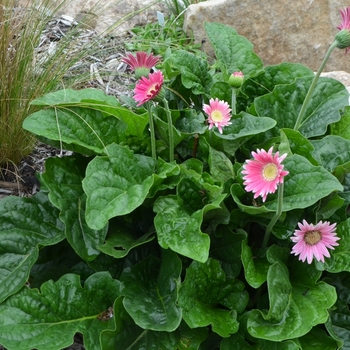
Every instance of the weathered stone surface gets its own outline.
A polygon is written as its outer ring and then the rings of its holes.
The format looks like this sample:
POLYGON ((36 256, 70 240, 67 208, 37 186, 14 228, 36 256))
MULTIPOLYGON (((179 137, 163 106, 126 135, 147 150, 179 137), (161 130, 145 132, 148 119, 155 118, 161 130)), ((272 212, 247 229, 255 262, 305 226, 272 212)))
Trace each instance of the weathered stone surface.
MULTIPOLYGON (((59 14, 63 14, 71 16, 79 20, 85 16, 85 19, 91 19, 89 24, 94 27, 97 33, 102 33, 109 29, 112 34, 117 35, 129 30, 136 25, 144 25, 157 19, 156 11, 166 12, 166 6, 163 1, 155 0, 111 0, 107 1, 101 0, 67 0, 65 5, 60 9, 59 14), (113 25, 113 30, 110 29, 113 25)), ((39 0, 17 0, 18 4, 27 6, 34 3, 39 0)), ((61 0, 51 0, 53 4, 59 4, 61 0)))
MULTIPOLYGON (((285 61, 301 63, 316 71, 319 67, 337 31, 336 27, 341 23, 340 10, 350 5, 349 0, 293 0, 266 1, 246 0, 211 0, 189 6, 185 15, 185 23, 184 27, 187 32, 193 32, 196 42, 200 43, 205 37, 204 22, 218 22, 232 26, 239 34, 244 36, 254 44, 254 50, 262 59, 266 65, 277 64, 285 61)), ((343 50, 335 49, 325 69, 350 71, 350 55, 345 55, 343 50)), ((208 53, 213 52, 208 41, 202 46, 208 53)))

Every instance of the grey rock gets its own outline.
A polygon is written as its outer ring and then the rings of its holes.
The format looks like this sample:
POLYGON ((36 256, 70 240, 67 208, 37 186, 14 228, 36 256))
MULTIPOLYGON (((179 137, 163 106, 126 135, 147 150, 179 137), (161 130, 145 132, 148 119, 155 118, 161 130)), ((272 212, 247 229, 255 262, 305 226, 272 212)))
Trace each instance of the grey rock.
MULTIPOLYGON (((296 0, 292 1, 288 0, 271 1, 267 0, 260 1, 252 0, 210 0, 189 6, 185 15, 184 29, 189 33, 193 33, 196 42, 200 43, 205 37, 204 22, 217 22, 231 26, 241 35, 244 36, 254 44, 254 50, 262 59, 265 65, 277 64, 283 62, 292 62, 301 63, 316 71, 319 67, 338 30, 336 27, 341 23, 340 10, 350 5, 347 0, 296 0)), ((335 49, 326 67, 326 71, 337 70, 350 71, 350 55, 345 55, 343 50, 335 49)), ((208 40, 202 48, 212 55, 212 49, 208 40)))

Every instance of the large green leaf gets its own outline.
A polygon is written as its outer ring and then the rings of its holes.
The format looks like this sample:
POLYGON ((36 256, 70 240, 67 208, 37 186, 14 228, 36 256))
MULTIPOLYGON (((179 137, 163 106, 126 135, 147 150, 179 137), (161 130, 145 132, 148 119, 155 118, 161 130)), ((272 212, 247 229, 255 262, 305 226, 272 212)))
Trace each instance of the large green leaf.
POLYGON ((115 310, 115 314, 119 316, 115 318, 116 326, 114 330, 106 330, 102 332, 101 338, 102 350, 119 349, 138 350, 142 349, 147 350, 157 350, 162 349, 197 350, 200 344, 205 338, 207 334, 206 329, 190 329, 183 321, 177 329, 171 332, 146 330, 136 325, 134 321, 126 311, 123 305, 123 298, 121 297, 116 300, 114 308, 115 310))
MULTIPOLYGON (((327 78, 320 78, 313 93, 305 114, 304 119, 300 127, 300 132, 307 137, 312 137, 322 135, 326 132, 328 125, 340 120, 340 115, 339 110, 348 104, 349 95, 343 84, 333 79, 327 78)), ((294 83, 287 85, 279 85, 270 93, 260 97, 255 100, 255 108, 259 116, 272 118, 276 120, 278 128, 294 128, 297 118, 312 79, 311 77, 298 78, 294 83)))
MULTIPOLYGON (((338 348, 337 346, 337 342, 333 339, 322 329, 315 327, 312 330, 304 336, 298 339, 302 350, 313 350, 317 349, 328 350, 333 350, 338 348)), ((341 349, 345 350, 345 348, 341 349)))
MULTIPOLYGON (((321 199, 329 195, 334 191, 342 191, 343 187, 337 179, 329 172, 320 166, 314 166, 305 158, 296 154, 286 158, 283 163, 284 165, 284 169, 289 171, 289 173, 285 178, 283 205, 283 211, 287 211, 295 209, 307 208, 321 199)), ((276 195, 269 195, 265 204, 265 207, 270 210, 277 210, 277 200, 276 195)))
POLYGON ((308 333, 315 325, 325 323, 328 317, 327 309, 333 306, 337 297, 335 288, 323 282, 317 282, 322 273, 316 270, 313 265, 304 264, 294 259, 294 264, 289 273, 285 264, 281 261, 277 255, 273 256, 279 250, 275 249, 268 258, 274 263, 270 266, 267 277, 268 295, 269 296, 270 308, 268 312, 257 310, 253 310, 249 315, 247 326, 248 332, 254 337, 274 341, 280 341, 300 337, 308 333))
MULTIPOLYGON (((261 339, 255 339, 257 344, 251 345, 246 341, 242 335, 238 334, 234 334, 227 338, 223 339, 221 343, 220 350, 297 350, 302 349, 292 341, 276 342, 269 341, 261 339)), ((253 341, 250 339, 251 343, 253 341)))
POLYGON ((237 232, 233 232, 226 226, 221 226, 216 229, 215 235, 211 236, 210 256, 220 261, 221 261, 221 265, 226 274, 230 278, 236 278, 239 274, 241 270, 242 264, 241 252, 242 250, 242 241, 247 237, 246 233, 242 230, 237 230, 237 232))
POLYGON ((113 97, 105 95, 97 90, 88 91, 80 92, 72 90, 64 90, 48 94, 33 102, 35 104, 47 108, 37 111, 26 118, 23 124, 24 128, 29 131, 44 138, 62 143, 66 149, 76 150, 87 153, 91 153, 91 151, 98 153, 106 153, 105 147, 113 142, 118 143, 125 140, 127 134, 135 135, 142 140, 144 130, 148 122, 147 112, 141 115, 136 114, 124 107, 113 97))
POLYGON ((181 75, 181 81, 185 88, 190 89, 192 93, 196 95, 201 94, 209 94, 209 91, 212 84, 212 76, 208 73, 209 69, 207 61, 196 55, 192 53, 182 50, 178 50, 173 53, 172 54, 170 59, 172 64, 180 71, 181 75))
POLYGON ((336 288, 338 297, 335 305, 330 312, 330 316, 326 324, 326 327, 329 333, 338 343, 339 349, 346 350, 350 350, 350 313, 349 309, 350 299, 350 281, 348 273, 342 273, 340 274, 334 275, 333 281, 331 282, 336 288))
POLYGON ((269 268, 270 264, 265 257, 253 256, 252 250, 248 244, 248 240, 247 235, 243 230, 238 231, 245 234, 246 238, 242 242, 241 253, 242 263, 244 268, 244 272, 245 278, 248 284, 254 288, 259 288, 267 279, 267 275, 269 268))
POLYGON ((105 102, 103 103, 115 106, 121 106, 117 99, 113 96, 106 95, 103 91, 99 89, 87 88, 88 89, 77 90, 69 89, 65 89, 49 93, 36 99, 32 101, 32 105, 41 106, 51 107, 55 105, 61 105, 76 104, 85 101, 96 101, 105 102))
POLYGON ((153 173, 155 169, 155 163, 152 158, 140 155, 134 155, 131 151, 124 147, 117 145, 112 145, 107 148, 109 156, 103 156, 97 157, 90 162, 86 170, 86 177, 83 181, 83 188, 87 196, 86 211, 86 221, 91 228, 97 230, 102 229, 107 223, 110 218, 117 216, 124 215, 131 212, 143 203, 154 181, 153 173))
POLYGON ((300 64, 287 62, 280 63, 282 64, 268 66, 264 68, 264 71, 257 75, 252 78, 245 80, 241 88, 241 92, 244 94, 243 99, 249 99, 249 102, 253 102, 256 97, 267 94, 273 91, 276 85, 287 84, 292 83, 298 78, 309 76, 314 76, 314 72, 310 69, 300 64))
POLYGON ((0 343, 10 350, 26 350, 34 348, 38 350, 56 350, 72 345, 74 333, 79 332, 84 335, 84 345, 87 350, 97 350, 101 349, 99 337, 101 332, 113 326, 113 313, 112 309, 114 300, 119 296, 119 282, 112 279, 108 273, 102 272, 91 276, 84 282, 84 288, 81 287, 78 275, 69 274, 64 276, 56 282, 50 281, 46 282, 41 286, 41 290, 24 288, 18 293, 12 296, 0 305, 0 343))
POLYGON ((332 273, 335 273, 343 271, 350 271, 350 263, 349 259, 350 251, 350 218, 347 220, 337 225, 336 229, 337 235, 341 238, 338 242, 339 246, 335 247, 335 251, 331 251, 331 257, 325 260, 324 267, 326 270, 332 273))
POLYGON ((330 172, 333 172, 337 166, 346 164, 350 162, 350 140, 345 139, 339 136, 329 135, 319 140, 312 140, 311 142, 314 147, 313 156, 318 162, 321 165, 330 172))
POLYGON ((179 203, 176 196, 159 197, 154 204, 154 210, 157 214, 154 220, 154 224, 157 232, 158 241, 161 247, 165 249, 169 248, 180 254, 201 262, 205 262, 208 258, 210 244, 210 240, 209 236, 201 231, 201 227, 203 220, 203 215, 211 210, 219 209, 221 203, 226 195, 222 195, 211 203, 206 205, 201 209, 195 211, 191 214, 182 206, 179 203))
MULTIPOLYGON (((314 165, 319 165, 316 160, 312 157, 312 153, 314 150, 313 144, 298 131, 291 129, 280 129, 281 136, 281 145, 284 140, 285 141, 293 154, 297 154, 305 157, 308 161, 314 165)), ((290 152, 287 150, 283 152, 280 145, 279 149, 281 154, 290 152)))
POLYGON ((231 334, 238 332, 238 323, 236 319, 236 312, 233 308, 224 309, 219 305, 227 306, 225 300, 234 294, 234 298, 245 298, 244 293, 236 287, 233 280, 228 280, 218 261, 213 259, 209 259, 205 264, 194 261, 186 271, 186 277, 181 287, 179 295, 179 304, 183 311, 183 318, 191 328, 203 327, 211 325, 213 331, 223 337, 227 337, 231 334))
POLYGON ((341 119, 337 122, 331 125, 331 133, 332 135, 336 135, 344 138, 348 140, 350 140, 350 106, 346 106, 342 115, 341 119))
POLYGON ((45 193, 40 192, 32 198, 9 197, 5 198, 0 201, 0 267, 1 271, 0 278, 0 303, 7 298, 7 297, 21 289, 28 279, 30 270, 38 257, 39 246, 44 246, 56 244, 64 239, 64 225, 59 219, 59 211, 51 205, 45 193))
POLYGON ((82 181, 84 177, 88 159, 78 155, 70 157, 58 158, 48 158, 45 164, 45 171, 42 178, 50 192, 49 197, 50 201, 60 210, 60 219, 64 222, 65 226, 66 237, 68 241, 78 254, 85 260, 93 260, 100 252, 98 248, 104 241, 107 233, 108 225, 99 230, 93 230, 87 224, 85 218, 85 208, 86 196, 82 187, 82 181))
POLYGON ((103 245, 99 246, 100 251, 108 255, 112 256, 116 258, 121 258, 126 256, 130 251, 132 249, 136 247, 149 242, 154 239, 154 236, 150 236, 150 234, 145 234, 138 238, 133 237, 133 235, 125 230, 118 228, 117 232, 113 232, 104 242, 103 245))
POLYGON ((231 74, 236 71, 242 71, 245 76, 254 74, 263 68, 263 64, 261 60, 253 51, 253 44, 244 37, 238 35, 234 29, 226 25, 218 23, 205 23, 204 26, 209 39, 214 49, 217 59, 224 64, 228 74, 231 74))
POLYGON ((150 256, 138 264, 130 268, 126 268, 121 276, 122 287, 121 294, 125 296, 123 303, 125 308, 136 324, 142 328, 147 329, 170 332, 175 330, 179 325, 181 321, 182 315, 181 309, 177 306, 178 288, 182 266, 181 261, 174 252, 168 250, 163 252, 161 261, 153 256, 150 256))

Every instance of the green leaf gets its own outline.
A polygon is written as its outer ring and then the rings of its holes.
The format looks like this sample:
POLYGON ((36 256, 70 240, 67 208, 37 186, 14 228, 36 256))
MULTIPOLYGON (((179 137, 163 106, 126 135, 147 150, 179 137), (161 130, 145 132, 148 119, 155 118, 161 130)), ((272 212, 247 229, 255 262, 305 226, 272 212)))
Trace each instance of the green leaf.
POLYGON ((83 181, 83 188, 87 196, 86 211, 86 221, 91 228, 97 230, 102 229, 107 223, 110 218, 117 216, 124 215, 131 212, 143 203, 154 181, 153 173, 155 166, 153 158, 140 155, 135 155, 126 148, 118 145, 112 145, 107 148, 109 156, 102 156, 94 158, 89 164, 86 170, 86 177, 83 181))
POLYGON ((201 262, 205 262, 208 258, 210 243, 210 237, 206 234, 202 233, 201 228, 204 214, 212 210, 219 209, 221 203, 224 199, 226 195, 221 195, 216 200, 191 214, 182 206, 179 204, 176 196, 159 197, 154 204, 154 210, 157 214, 154 220, 154 224, 157 232, 158 241, 161 247, 165 249, 169 248, 180 254, 201 262))
POLYGON ((239 325, 236 319, 236 310, 228 310, 218 307, 220 304, 225 306, 224 299, 230 296, 235 290, 233 280, 227 280, 224 271, 222 270, 218 261, 209 258, 205 264, 193 261, 190 266, 186 271, 186 277, 181 287, 179 294, 179 304, 183 311, 183 318, 190 328, 204 327, 210 325, 213 331, 223 337, 227 337, 231 334, 236 333, 239 325))
POLYGON ((297 345, 296 345, 294 341, 289 341, 277 342, 269 341, 261 339, 256 339, 257 344, 251 345, 247 342, 246 342, 242 336, 238 334, 235 334, 228 338, 222 340, 220 350, 279 350, 297 350, 302 349, 297 345))
POLYGON ((232 94, 232 89, 230 85, 228 83, 219 81, 214 83, 211 88, 210 93, 211 98, 217 98, 220 100, 229 102, 229 104, 231 104, 232 94))
POLYGON ((177 306, 178 288, 182 266, 181 261, 171 250, 163 251, 162 260, 150 256, 138 264, 130 268, 126 268, 119 279, 123 282, 121 294, 125 296, 123 303, 125 308, 136 324, 142 328, 158 331, 165 331, 169 332, 173 331, 179 326, 182 316, 181 309, 177 306))
POLYGON ((254 337, 274 341, 281 341, 302 336, 306 334, 315 326, 326 322, 328 317, 327 309, 331 307, 335 303, 337 296, 334 288, 324 282, 316 282, 322 274, 311 265, 303 264, 296 260, 290 272, 290 278, 286 267, 280 260, 271 265, 268 272, 267 281, 270 309, 267 313, 259 310, 253 310, 249 315, 247 326, 248 332, 254 337))
MULTIPOLYGON (((340 120, 340 115, 339 110, 348 104, 348 93, 344 85, 334 79, 326 78, 319 78, 318 82, 312 96, 303 121, 300 128, 300 132, 307 138, 322 135, 326 132, 328 125, 340 120)), ((278 128, 286 128, 293 129, 295 125, 298 115, 312 79, 311 77, 298 78, 294 83, 287 85, 279 85, 270 93, 260 97, 255 100, 255 108, 259 116, 272 118, 276 120, 278 128)))
POLYGON ((332 135, 336 135, 344 138, 348 140, 350 140, 350 107, 346 105, 344 112, 341 117, 341 119, 337 122, 331 125, 331 133, 332 135))
POLYGON ((74 98, 76 92, 71 100, 61 100, 51 105, 50 101, 65 97, 61 93, 57 92, 57 96, 42 97, 45 101, 37 104, 50 106, 50 108, 37 111, 28 116, 24 121, 23 128, 35 134, 50 140, 57 141, 64 144, 65 149, 79 150, 78 151, 89 154, 98 153, 105 153, 106 146, 113 143, 119 143, 125 140, 128 134, 137 136, 139 139, 143 139, 143 133, 145 128, 148 123, 148 117, 147 113, 140 115, 134 113, 125 107, 121 107, 117 100, 106 97, 105 100, 89 100, 81 98, 74 98))
POLYGON ((252 137, 259 134, 264 133, 268 130, 272 129, 276 124, 274 120, 270 118, 266 118, 262 117, 260 118, 244 112, 242 112, 237 115, 231 118, 232 125, 226 126, 223 130, 223 134, 220 134, 214 130, 212 143, 213 147, 223 147, 223 150, 233 156, 235 156, 235 153, 239 148, 243 144, 252 137))
MULTIPOLYGON (((266 257, 262 257, 254 256, 252 251, 248 244, 248 238, 245 232, 246 238, 242 242, 241 255, 245 278, 248 284, 254 288, 259 288, 267 279, 267 275, 269 268, 271 264, 267 261, 266 257)), ((244 232, 243 230, 239 230, 239 232, 244 232)))
POLYGON ((59 214, 58 210, 52 206, 48 199, 46 194, 40 192, 31 198, 7 197, 0 201, 0 266, 1 270, 0 281, 0 302, 2 302, 8 297, 21 289, 28 279, 31 269, 38 257, 39 250, 39 246, 44 246, 56 244, 64 239, 64 225, 58 218, 59 214))
POLYGON ((304 336, 300 338, 299 339, 300 344, 302 350, 312 350, 316 349, 329 350, 333 350, 338 348, 337 346, 337 342, 329 336, 327 334, 324 330, 314 327, 311 331, 304 336))
POLYGON ((119 316, 115 318, 116 326, 114 330, 106 330, 102 332, 101 337, 102 350, 117 349, 140 350, 140 349, 149 350, 170 349, 189 350, 197 350, 200 344, 205 338, 207 334, 206 329, 190 329, 185 323, 181 323, 179 327, 174 331, 172 332, 145 330, 136 325, 134 321, 126 311, 123 305, 123 298, 121 297, 116 300, 114 308, 115 310, 115 314, 119 316))
POLYGON ((242 248, 242 242, 247 236, 245 232, 241 230, 237 230, 237 232, 233 232, 225 226, 226 227, 220 227, 215 231, 216 235, 213 237, 211 237, 210 256, 220 261, 221 261, 221 265, 226 274, 230 278, 236 278, 239 274, 241 270, 242 264, 241 254, 242 248))
MULTIPOLYGON (((289 211, 295 209, 299 209, 306 208, 332 193, 334 191, 342 191, 343 187, 337 179, 330 173, 322 167, 318 166, 314 166, 305 158, 296 154, 286 158, 283 162, 285 171, 286 170, 290 172, 285 178, 283 202, 283 211, 289 211)), ((265 204, 266 209, 275 211, 277 208, 277 200, 276 195, 269 195, 265 204)))
POLYGON ((298 78, 309 76, 314 76, 314 72, 310 69, 300 64, 294 63, 284 62, 277 65, 273 65, 265 67, 263 72, 261 72, 252 78, 245 80, 241 88, 241 91, 244 95, 245 99, 249 98, 248 102, 252 103, 256 97, 267 94, 273 91, 276 85, 287 84, 292 83, 298 78))
POLYGON ((183 208, 179 205, 176 196, 159 197, 154 204, 154 210, 157 214, 154 220, 154 224, 157 232, 158 241, 161 247, 165 249, 169 248, 178 253, 196 260, 204 262, 207 260, 210 246, 210 240, 208 235, 201 232, 201 225, 203 217, 203 214, 201 210, 196 211, 191 215, 183 208))
POLYGON ((82 187, 82 181, 84 177, 87 164, 89 159, 78 155, 70 157, 58 158, 49 158, 45 163, 45 171, 42 175, 42 178, 49 191, 49 198, 52 204, 56 206, 60 211, 60 218, 65 225, 65 233, 68 241, 80 257, 86 261, 94 259, 100 252, 98 248, 104 241, 108 228, 108 224, 100 230, 93 230, 87 224, 85 218, 85 207, 86 197, 82 187))
POLYGON ((229 140, 234 140, 245 137, 249 136, 253 136, 266 131, 273 128, 277 124, 272 118, 262 117, 260 118, 244 112, 242 112, 237 115, 232 117, 230 121, 232 124, 223 128, 223 134, 219 134, 218 132, 215 132, 215 135, 220 136, 220 139, 229 140))
POLYGON ((104 102, 111 105, 120 106, 120 104, 117 99, 113 96, 106 95, 102 90, 91 88, 79 90, 65 89, 49 93, 34 100, 30 104, 37 106, 44 106, 51 107, 57 105, 77 104, 85 100, 92 100, 97 101, 104 102))
POLYGON ((214 49, 217 59, 222 62, 225 66, 228 74, 231 74, 236 71, 242 71, 245 76, 252 75, 263 68, 263 64, 261 60, 253 51, 253 44, 244 37, 237 34, 237 32, 232 28, 226 25, 218 23, 207 23, 204 24, 205 31, 214 49))
POLYGON ((233 179, 235 175, 234 174, 232 163, 228 157, 222 152, 220 152, 211 147, 209 149, 209 157, 208 162, 210 167, 210 171, 212 175, 215 180, 224 183, 230 179, 233 179))
POLYGON ((149 242, 155 238, 149 236, 151 235, 147 234, 137 238, 133 238, 132 234, 119 228, 116 232, 112 233, 105 241, 103 245, 99 246, 100 251, 115 258, 120 258, 125 257, 129 253, 131 249, 149 242))
POLYGON ((209 94, 209 91, 212 84, 212 77, 209 73, 209 69, 207 61, 196 55, 192 53, 182 50, 178 50, 173 52, 170 58, 172 65, 176 67, 180 71, 181 75, 181 81, 185 88, 190 89, 192 93, 196 95, 203 94, 209 94))
POLYGON ((350 217, 349 219, 337 225, 336 230, 337 235, 341 239, 337 242, 340 246, 336 246, 334 251, 331 251, 331 257, 325 260, 324 267, 326 270, 332 273, 335 273, 343 271, 350 271, 350 263, 349 259, 350 249, 350 217))
MULTIPOLYGON (((281 135, 285 135, 284 136, 288 141, 290 149, 292 153, 300 155, 304 157, 311 163, 314 165, 319 165, 315 159, 311 155, 314 150, 314 148, 313 144, 298 131, 290 129, 280 129, 281 135)), ((280 149, 281 154, 285 153, 280 149)))
MULTIPOLYGON (((255 205, 251 206, 243 204, 242 201, 248 201, 248 194, 244 190, 238 183, 235 183, 231 186, 230 191, 231 195, 239 208, 242 212, 252 215, 258 215, 267 213, 271 212, 271 213, 275 210, 270 210, 266 208, 267 207, 263 205, 261 206, 257 206, 255 205)), ((253 199, 250 203, 254 203, 253 199)))
POLYGON ((350 297, 350 282, 348 273, 342 273, 340 274, 334 275, 333 281, 331 283, 336 288, 338 297, 335 305, 330 312, 330 316, 326 324, 326 327, 329 333, 337 342, 339 347, 337 348, 344 350, 350 350, 350 313, 349 309, 350 297))
POLYGON ((87 350, 95 350, 102 349, 99 342, 100 332, 113 326, 113 312, 109 308, 113 306, 114 299, 119 295, 119 282, 112 279, 108 273, 102 272, 91 276, 84 282, 84 288, 81 287, 78 275, 69 274, 64 276, 56 282, 50 281, 46 282, 41 286, 41 290, 25 288, 18 293, 12 296, 0 305, 0 343, 10 350, 25 350, 34 348, 40 350, 55 350, 64 348, 72 344, 74 334, 79 331, 84 337, 84 345, 87 350))
POLYGON ((350 141, 338 136, 329 135, 319 140, 312 140, 311 142, 314 147, 313 156, 318 162, 321 165, 330 172, 333 172, 337 166, 350 162, 350 141))

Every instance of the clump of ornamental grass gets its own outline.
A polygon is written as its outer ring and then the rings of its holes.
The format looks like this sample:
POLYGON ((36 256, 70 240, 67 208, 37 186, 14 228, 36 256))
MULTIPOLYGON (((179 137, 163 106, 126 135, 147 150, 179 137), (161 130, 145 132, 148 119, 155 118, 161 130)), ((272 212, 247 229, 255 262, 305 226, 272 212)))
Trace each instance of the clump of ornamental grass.
MULTIPOLYGON (((33 110, 30 105, 32 100, 44 94, 65 86, 63 79, 68 69, 84 56, 91 48, 91 44, 85 44, 68 57, 68 54, 77 43, 78 38, 77 33, 81 28, 80 24, 69 31, 64 38, 57 43, 54 50, 43 59, 37 59, 36 50, 40 42, 42 32, 48 23, 65 5, 66 0, 55 2, 48 0, 36 0, 17 6, 16 0, 2 0, 0 7, 0 133, 0 167, 9 163, 16 164, 25 156, 31 152, 35 143, 35 138, 22 128, 22 123, 25 117, 33 110)), ((88 26, 86 20, 83 26, 88 26)))

